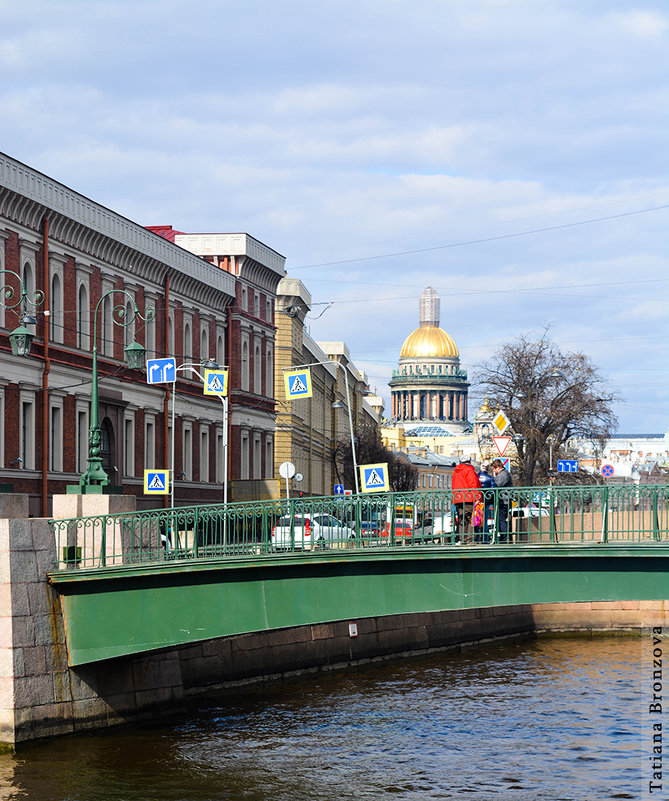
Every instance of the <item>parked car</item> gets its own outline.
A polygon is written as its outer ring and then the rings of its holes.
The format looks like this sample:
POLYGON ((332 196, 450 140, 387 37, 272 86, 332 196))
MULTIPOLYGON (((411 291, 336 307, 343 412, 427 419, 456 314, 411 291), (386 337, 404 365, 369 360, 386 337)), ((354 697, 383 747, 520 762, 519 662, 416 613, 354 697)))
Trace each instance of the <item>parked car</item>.
POLYGON ((335 543, 346 543, 350 540, 355 538, 355 531, 351 528, 329 514, 323 513, 295 514, 292 520, 290 515, 283 515, 272 529, 272 547, 276 550, 290 549, 301 550, 313 550, 330 547, 335 543), (291 521, 293 530, 291 538, 291 521))

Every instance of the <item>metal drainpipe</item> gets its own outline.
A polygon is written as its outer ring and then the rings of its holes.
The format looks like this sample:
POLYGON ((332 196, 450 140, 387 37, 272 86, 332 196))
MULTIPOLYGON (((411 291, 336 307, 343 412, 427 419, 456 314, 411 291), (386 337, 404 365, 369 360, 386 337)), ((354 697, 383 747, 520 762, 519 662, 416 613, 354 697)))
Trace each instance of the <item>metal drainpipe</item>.
MULTIPOLYGON (((50 361, 49 354, 50 316, 46 314, 43 317, 43 357, 44 363, 42 375, 42 454, 41 477, 41 512, 43 518, 47 516, 48 493, 49 425, 49 383, 50 361)), ((49 227, 48 219, 46 215, 42 218, 42 290, 44 294, 44 311, 50 311, 50 290, 48 249, 49 227)))
MULTIPOLYGON (((163 462, 165 466, 169 465, 169 405, 172 392, 169 384, 166 385, 163 402, 164 437, 163 438, 164 445, 163 450, 163 462)), ((169 330, 169 307, 170 285, 170 278, 169 273, 166 273, 164 283, 164 292, 165 306, 163 330, 164 353, 169 356, 168 352, 169 342, 168 338, 169 330)), ((163 498, 164 507, 169 508, 171 495, 165 495, 163 498)), ((174 481, 174 476, 171 476, 169 480, 174 481)))

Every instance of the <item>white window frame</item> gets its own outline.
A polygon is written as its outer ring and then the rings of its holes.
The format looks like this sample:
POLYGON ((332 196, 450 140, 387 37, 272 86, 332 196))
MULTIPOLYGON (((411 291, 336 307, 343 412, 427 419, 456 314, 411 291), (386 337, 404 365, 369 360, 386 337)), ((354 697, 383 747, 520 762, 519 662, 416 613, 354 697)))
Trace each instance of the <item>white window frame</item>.
POLYGON ((89 446, 90 411, 88 403, 84 399, 76 402, 75 415, 75 422, 76 428, 75 432, 76 458, 76 472, 81 475, 86 469, 88 460, 89 446))
POLYGON ((240 478, 243 480, 248 480, 249 476, 249 431, 242 431, 240 434, 240 478))
POLYGON ((20 394, 20 428, 19 455, 22 460, 19 464, 22 469, 35 470, 35 396, 34 392, 21 391, 20 394))
POLYGON ((125 412, 123 420, 123 475, 127 477, 134 477, 136 469, 135 454, 135 416, 134 412, 125 412))
POLYGON ((145 413, 144 424, 144 465, 145 469, 150 469, 155 467, 156 455, 156 419, 154 414, 149 414, 145 413))
POLYGON ((209 483, 209 457, 210 449, 209 444, 210 436, 209 427, 206 425, 200 425, 200 445, 199 458, 200 466, 199 473, 200 477, 199 480, 204 483, 209 483))
POLYGON ((63 438, 64 434, 63 425, 63 398, 52 397, 49 402, 49 438, 48 442, 49 448, 49 471, 54 472, 63 472, 63 438))
POLYGON ((192 477, 193 455, 192 422, 188 421, 184 421, 182 425, 182 470, 185 474, 185 480, 191 481, 192 477))
POLYGON ((273 439, 270 435, 266 435, 265 446, 265 478, 272 479, 274 476, 274 444, 273 439))

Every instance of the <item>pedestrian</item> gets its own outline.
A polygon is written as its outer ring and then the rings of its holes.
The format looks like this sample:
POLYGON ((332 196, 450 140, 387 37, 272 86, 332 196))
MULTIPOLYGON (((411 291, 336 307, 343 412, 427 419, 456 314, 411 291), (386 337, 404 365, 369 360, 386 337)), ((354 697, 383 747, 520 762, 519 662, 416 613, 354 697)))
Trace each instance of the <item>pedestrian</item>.
POLYGON ((492 518, 494 505, 494 488, 496 487, 494 478, 490 473, 491 468, 489 464, 483 463, 478 474, 481 487, 483 491, 482 496, 482 502, 483 510, 482 515, 483 519, 482 523, 483 539, 484 542, 489 542, 488 529, 488 520, 492 518))
MULTIPOLYGON (((455 467, 452 478, 453 502, 453 515, 455 522, 455 530, 463 535, 470 528, 475 501, 481 501, 481 493, 473 491, 481 488, 480 482, 476 471, 472 465, 470 457, 464 456, 460 458, 460 463, 455 467)), ((456 538, 456 545, 461 539, 456 538)))
MULTIPOLYGON (((504 543, 508 541, 508 493, 499 492, 498 497, 498 536, 499 541, 504 543)), ((499 489, 513 486, 512 478, 509 472, 505 467, 501 460, 497 459, 492 462, 492 466, 496 487, 499 489)))

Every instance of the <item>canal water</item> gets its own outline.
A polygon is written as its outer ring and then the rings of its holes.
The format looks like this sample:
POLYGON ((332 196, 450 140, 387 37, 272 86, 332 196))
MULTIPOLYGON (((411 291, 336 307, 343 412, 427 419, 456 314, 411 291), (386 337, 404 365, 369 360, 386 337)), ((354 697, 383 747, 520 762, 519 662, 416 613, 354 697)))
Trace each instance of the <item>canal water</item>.
MULTIPOLYGON (((294 682, 211 700, 180 718, 145 726, 61 739, 0 756, 0 799, 30 799, 36 801, 299 801, 473 799, 562 801, 646 798, 653 738, 643 711, 645 685, 653 682, 645 637, 522 639, 488 644, 460 652, 443 653, 304 678, 294 682)), ((649 798, 669 798, 658 791, 649 798)))

